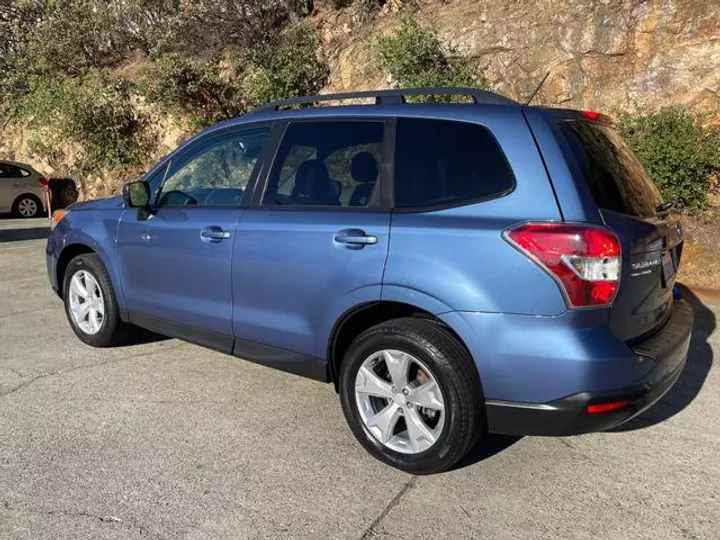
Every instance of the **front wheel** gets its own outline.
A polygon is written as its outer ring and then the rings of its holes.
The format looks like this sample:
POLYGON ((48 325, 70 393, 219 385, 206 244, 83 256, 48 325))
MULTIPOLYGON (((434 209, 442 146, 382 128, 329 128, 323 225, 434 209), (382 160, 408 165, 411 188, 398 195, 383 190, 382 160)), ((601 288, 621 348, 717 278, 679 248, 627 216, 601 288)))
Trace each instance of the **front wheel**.
POLYGON ((95 347, 107 347, 115 344, 127 337, 129 327, 120 320, 117 302, 109 275, 99 256, 93 253, 80 255, 71 260, 66 269, 63 285, 63 298, 68 319, 76 335, 85 343, 95 347))
POLYGON ((344 414, 356 438, 376 458, 402 470, 416 474, 427 474, 442 471, 452 466, 465 455, 482 431, 484 422, 483 400, 478 375, 472 360, 465 349, 449 331, 434 321, 412 318, 404 318, 383 323, 364 332, 351 344, 341 364, 340 377, 340 394, 344 414))

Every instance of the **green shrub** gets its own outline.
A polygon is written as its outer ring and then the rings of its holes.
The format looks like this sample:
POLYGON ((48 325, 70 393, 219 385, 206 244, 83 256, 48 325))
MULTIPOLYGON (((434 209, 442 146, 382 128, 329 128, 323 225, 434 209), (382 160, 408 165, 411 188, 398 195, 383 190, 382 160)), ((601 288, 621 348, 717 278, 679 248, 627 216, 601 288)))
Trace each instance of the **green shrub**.
POLYGON ((301 26, 283 38, 279 45, 270 47, 259 46, 248 56, 249 74, 246 83, 249 101, 254 104, 260 104, 275 100, 315 94, 323 87, 327 80, 329 73, 327 65, 318 58, 318 43, 315 34, 308 28, 301 26))
MULTIPOLYGON (((376 45, 376 53, 380 68, 391 76, 395 85, 402 87, 456 86, 472 86, 484 88, 488 85, 482 76, 478 76, 468 60, 460 58, 452 58, 444 51, 434 29, 420 26, 414 18, 405 18, 400 27, 394 35, 381 38, 376 45)), ((447 96, 429 96, 426 101, 450 101, 454 98, 447 96)))
POLYGON ((155 60, 144 72, 139 87, 140 91, 148 100, 167 112, 188 118, 193 127, 203 127, 223 119, 234 117, 244 113, 244 107, 235 86, 223 80, 216 64, 204 61, 192 61, 177 55, 167 55, 155 60))
POLYGON ((70 137, 76 136, 78 141, 85 149, 85 159, 95 167, 107 168, 137 164, 143 160, 152 146, 152 139, 149 132, 149 119, 132 106, 130 88, 124 83, 111 83, 103 79, 95 81, 88 81, 81 87, 76 99, 71 102, 67 112, 66 134, 70 137))
POLYGON ((716 128, 704 127, 702 117, 690 113, 679 107, 667 107, 660 110, 638 115, 623 113, 618 114, 616 124, 619 131, 657 184, 666 200, 674 201, 676 205, 692 211, 700 209, 707 203, 710 173, 720 168, 720 130, 716 128))
POLYGON ((38 155, 49 158, 51 162, 59 160, 58 148, 69 142, 76 143, 82 150, 76 158, 77 167, 82 170, 99 172, 120 166, 136 165, 147 156, 153 145, 148 118, 136 111, 132 104, 130 90, 126 84, 112 82, 102 76, 86 78, 82 84, 75 79, 65 78, 31 80, 26 94, 17 103, 14 110, 14 120, 26 123, 33 133, 30 143, 31 150, 38 155))

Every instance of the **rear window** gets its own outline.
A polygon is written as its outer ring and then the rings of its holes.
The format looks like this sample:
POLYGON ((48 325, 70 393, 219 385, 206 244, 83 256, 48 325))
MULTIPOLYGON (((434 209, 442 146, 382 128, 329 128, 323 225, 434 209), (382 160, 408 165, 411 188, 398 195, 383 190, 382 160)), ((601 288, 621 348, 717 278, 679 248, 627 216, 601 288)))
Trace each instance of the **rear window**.
POLYGON ((494 137, 487 128, 476 124, 452 121, 416 119, 399 119, 397 124, 394 193, 394 205, 398 208, 412 208, 462 204, 503 195, 514 187, 514 177, 502 151, 494 137))
POLYGON ((660 192, 633 153, 618 134, 609 125, 580 121, 566 121, 560 123, 560 129, 567 143, 570 154, 588 185, 598 207, 625 214, 641 217, 651 217, 656 215, 658 206, 663 202, 660 192))

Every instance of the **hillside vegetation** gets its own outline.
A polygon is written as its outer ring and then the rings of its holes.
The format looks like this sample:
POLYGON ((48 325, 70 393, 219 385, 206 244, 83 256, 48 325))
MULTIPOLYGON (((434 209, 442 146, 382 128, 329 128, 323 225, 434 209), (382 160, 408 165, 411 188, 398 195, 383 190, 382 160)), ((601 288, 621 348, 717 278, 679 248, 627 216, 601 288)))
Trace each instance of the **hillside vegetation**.
MULTIPOLYGON (((0 0, 0 116, 4 133, 24 141, 24 155, 13 156, 41 163, 55 174, 77 178, 84 197, 116 192, 120 184, 138 174, 187 136, 212 123, 241 114, 269 100, 319 93, 331 83, 327 39, 322 40, 333 20, 351 22, 350 36, 365 36, 364 53, 386 84, 400 87, 442 85, 492 87, 484 71, 488 65, 441 38, 439 29, 422 21, 417 8, 434 4, 430 1, 338 0, 203 0, 0 0), (373 32, 375 23, 382 18, 384 31, 373 32)), ((716 127, 707 127, 707 117, 675 106, 625 112, 616 110, 619 126, 668 199, 691 211, 700 212, 711 199, 720 162, 720 138, 716 127)))

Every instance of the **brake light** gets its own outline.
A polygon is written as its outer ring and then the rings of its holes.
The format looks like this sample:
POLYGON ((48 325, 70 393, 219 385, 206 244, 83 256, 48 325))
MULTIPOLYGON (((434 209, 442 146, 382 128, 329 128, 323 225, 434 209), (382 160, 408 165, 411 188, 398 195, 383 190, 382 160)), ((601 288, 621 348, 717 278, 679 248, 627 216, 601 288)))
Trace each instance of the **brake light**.
POLYGON ((612 123, 612 119, 608 116, 600 112, 587 110, 582 110, 584 111, 580 111, 583 117, 589 120, 593 121, 597 121, 604 122, 609 124, 612 123))
POLYGON ((36 180, 44 186, 48 186, 49 184, 49 180, 48 178, 44 176, 41 176, 36 180))
POLYGON ((559 285, 570 307, 592 307, 610 305, 615 298, 619 285, 621 262, 620 243, 616 236, 605 228, 578 224, 556 223, 528 223, 506 231, 503 236, 513 245, 548 272, 559 285))
POLYGON ((610 402, 606 403, 589 405, 586 408, 588 414, 596 414, 610 412, 618 410, 625 408, 630 405, 631 401, 629 400, 622 400, 620 401, 610 402))

